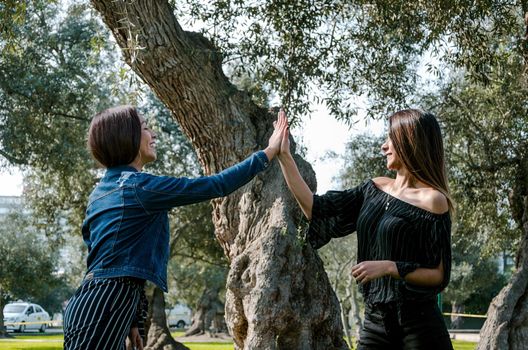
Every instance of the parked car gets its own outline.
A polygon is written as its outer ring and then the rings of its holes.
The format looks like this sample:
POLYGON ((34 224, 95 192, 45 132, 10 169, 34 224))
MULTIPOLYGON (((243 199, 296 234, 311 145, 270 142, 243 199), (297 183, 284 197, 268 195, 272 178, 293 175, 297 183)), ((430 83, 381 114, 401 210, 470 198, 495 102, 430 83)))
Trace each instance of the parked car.
POLYGON ((191 320, 192 314, 191 309, 185 305, 181 304, 178 304, 171 309, 166 309, 166 316, 169 327, 185 328, 191 324, 191 320))
POLYGON ((7 330, 12 330, 16 332, 23 332, 30 329, 38 330, 44 333, 50 320, 50 316, 40 305, 23 302, 14 302, 6 305, 3 310, 4 318, 4 323, 7 330))

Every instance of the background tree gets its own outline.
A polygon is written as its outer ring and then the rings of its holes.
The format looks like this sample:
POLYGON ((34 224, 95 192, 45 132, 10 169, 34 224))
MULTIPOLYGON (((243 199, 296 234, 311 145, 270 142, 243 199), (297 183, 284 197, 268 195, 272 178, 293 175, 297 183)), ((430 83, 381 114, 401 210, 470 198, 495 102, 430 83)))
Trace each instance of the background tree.
POLYGON ((243 56, 252 58, 257 71, 264 65, 264 72, 278 72, 270 75, 283 88, 281 96, 311 96, 310 85, 328 87, 330 93, 321 95, 333 114, 348 117, 360 100, 351 96, 367 96, 370 114, 391 111, 413 104, 427 107, 444 119, 448 137, 450 160, 457 163, 452 182, 456 198, 463 209, 473 208, 460 212, 462 223, 481 226, 472 232, 483 239, 485 250, 505 250, 508 243, 517 242, 517 268, 510 283, 492 303, 486 325, 482 331, 480 348, 522 348, 528 332, 526 310, 528 229, 526 138, 526 67, 528 56, 528 2, 519 1, 436 2, 432 3, 399 1, 287 3, 270 1, 237 6, 229 2, 209 3, 206 7, 211 11, 195 11, 208 21, 207 33, 216 32, 218 45, 227 43, 243 56), (244 31, 246 45, 236 45, 239 39, 228 41, 216 27, 249 20, 256 18, 250 25, 249 35, 244 31), (435 79, 431 82, 420 80, 418 73, 427 71, 435 79), (295 81, 303 83, 287 85, 290 69, 295 70, 295 81), (260 66, 261 52, 270 60, 260 66), (434 91, 430 97, 425 96, 427 91, 434 91), (265 31, 259 23, 268 24, 265 31), (231 20, 222 22, 219 18, 231 20))
MULTIPOLYGON (((286 188, 277 165, 273 164, 268 171, 228 198, 213 201, 213 219, 216 235, 230 261, 230 270, 227 281, 226 312, 227 320, 237 348, 289 348, 338 349, 347 348, 342 336, 338 304, 318 257, 312 249, 301 242, 297 235, 297 226, 300 216, 297 206, 286 188)), ((271 122, 276 117, 252 103, 247 93, 239 92, 227 79, 222 72, 220 52, 200 35, 183 31, 178 23, 168 2, 146 2, 92 1, 123 50, 125 60, 167 106, 193 144, 205 174, 212 174, 244 158, 254 150, 264 148, 272 128, 271 122)), ((314 175, 305 162, 297 159, 312 188, 314 188, 314 175)))
POLYGON ((528 282, 528 223, 527 135, 528 115, 524 101, 526 91, 526 63, 515 47, 503 46, 499 37, 493 51, 495 58, 486 68, 486 81, 472 81, 467 78, 461 79, 456 77, 445 85, 437 99, 440 103, 439 112, 445 121, 451 157, 457 168, 453 175, 455 197, 465 210, 459 210, 459 219, 468 226, 465 231, 471 231, 475 234, 473 238, 483 243, 483 251, 498 254, 504 251, 516 251, 516 268, 508 284, 491 303, 485 325, 481 330, 479 349, 520 349, 525 346, 523 340, 528 334, 528 321, 525 309, 528 304, 526 293, 528 282))
MULTIPOLYGON (((464 2, 460 1, 431 3, 398 1, 348 2, 261 2, 257 3, 218 1, 204 4, 200 2, 178 2, 174 8, 182 21, 191 18, 205 20, 203 29, 214 45, 208 44, 199 34, 183 32, 166 4, 134 4, 93 2, 114 32, 118 43, 125 51, 125 59, 166 103, 191 140, 206 174, 212 173, 240 159, 258 145, 263 146, 271 117, 261 117, 265 112, 251 106, 246 95, 238 93, 225 80, 219 66, 229 60, 231 71, 250 70, 250 75, 261 78, 259 85, 278 95, 294 114, 300 116, 309 96, 320 95, 333 114, 353 118, 355 109, 365 101, 372 116, 380 116, 379 111, 393 111, 409 104, 425 106, 446 119, 445 128, 453 127, 447 134, 453 141, 448 151, 457 155, 463 174, 453 173, 454 192, 466 191, 468 204, 483 200, 479 208, 492 215, 481 215, 482 225, 486 230, 477 231, 481 238, 492 237, 490 220, 499 218, 503 228, 497 236, 505 239, 487 239, 487 249, 514 241, 519 248, 516 273, 493 307, 482 335, 486 347, 518 348, 526 328, 524 316, 526 283, 526 173, 526 107, 522 103, 526 88, 526 25, 523 21, 528 10, 526 1, 464 2), (417 71, 426 67, 434 78, 434 85, 418 79, 417 71), (220 30, 224 27, 235 29, 249 23, 244 33, 245 41, 239 40, 235 30, 220 30), (314 95, 313 86, 323 86, 323 93, 314 95), (422 93, 432 88, 435 92, 430 99, 422 93), (466 169, 474 177, 463 180, 466 169), (207 96, 210 100, 203 104, 200 96, 207 96), (225 57, 220 55, 218 47, 224 48, 225 57), (457 95, 462 104, 452 100, 457 95), (203 116, 215 116, 213 121, 203 116)), ((228 283, 228 314, 238 315, 232 318, 238 346, 252 340, 260 325, 249 322, 243 310, 252 300, 271 299, 266 292, 252 294, 251 278, 248 289, 241 277, 244 270, 250 276, 257 262, 247 271, 244 257, 238 274, 230 274, 236 283, 228 283)), ((237 266, 234 258, 251 252, 252 242, 253 234, 237 235, 239 222, 247 223, 245 215, 223 216, 238 211, 224 210, 244 196, 237 196, 229 200, 215 202, 215 229, 224 250, 230 258, 232 268, 237 266)), ((296 221, 288 221, 290 236, 293 243, 296 221)), ((272 208, 271 198, 256 208, 272 208)), ((267 182, 255 182, 265 187, 267 182)), ((287 261, 297 261, 295 255, 287 261)), ((18 12, 9 10, 7 16, 18 12)))
POLYGON ((55 263, 57 259, 55 254, 50 254, 50 246, 44 235, 31 225, 27 217, 22 214, 12 213, 0 220, 0 255, 2 259, 0 266, 0 338, 8 336, 4 328, 4 321, 3 308, 8 302, 19 299, 23 299, 41 303, 44 308, 51 312, 60 310, 60 300, 54 299, 47 293, 55 288, 60 288, 62 281, 57 273, 55 263))
MULTIPOLYGON (((151 95, 146 94, 143 88, 126 69, 117 64, 115 48, 107 41, 108 34, 85 4, 67 5, 42 0, 26 3, 20 13, 21 19, 13 22, 8 33, 1 37, 2 50, 0 70, 1 79, 0 88, 0 125, 2 165, 13 164, 24 167, 24 196, 31 210, 34 225, 45 232, 52 242, 56 259, 62 262, 66 284, 60 294, 65 300, 79 284, 85 272, 86 249, 79 233, 88 196, 101 174, 86 150, 85 137, 90 119, 97 111, 113 105, 142 100, 140 110, 149 120, 158 135, 158 154, 160 161, 150 168, 152 172, 178 176, 195 176, 199 174, 192 148, 164 107, 151 95), (122 84, 130 81, 132 87, 122 84)), ((196 206, 189 209, 177 209, 172 214, 173 248, 180 233, 193 234, 200 229, 189 226, 196 206)), ((210 228, 210 207, 202 204, 200 216, 209 218, 200 222, 210 228)), ((158 322, 160 329, 166 324, 163 311, 158 322)), ((57 288, 48 294, 49 298, 58 292, 57 288)), ((153 292, 153 296, 164 296, 153 292)))

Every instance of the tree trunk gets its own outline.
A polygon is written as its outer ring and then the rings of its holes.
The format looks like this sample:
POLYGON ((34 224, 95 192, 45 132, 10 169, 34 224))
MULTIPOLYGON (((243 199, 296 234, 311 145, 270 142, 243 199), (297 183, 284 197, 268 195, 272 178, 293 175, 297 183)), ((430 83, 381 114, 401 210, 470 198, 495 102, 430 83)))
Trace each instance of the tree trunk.
POLYGON ((219 289, 205 289, 200 299, 192 320, 192 326, 185 332, 185 336, 190 336, 200 334, 205 334, 207 331, 212 336, 219 332, 223 332, 227 331, 225 321, 224 305, 219 298, 219 289))
POLYGON ((8 334, 4 324, 4 318, 3 309, 5 305, 5 301, 3 297, 1 297, 2 293, 1 289, 0 291, 0 338, 11 338, 11 335, 8 334))
MULTIPOLYGON (((213 219, 216 237, 230 260, 230 271, 227 279, 226 320, 234 339, 236 349, 346 349, 340 318, 339 305, 317 253, 298 236, 300 212, 286 186, 276 162, 268 170, 229 197, 213 201, 213 219)), ((190 140, 206 174, 215 173, 245 158, 252 152, 265 147, 272 128, 273 114, 256 106, 246 92, 238 91, 222 73, 222 55, 200 34, 183 31, 167 1, 91 0, 114 35, 128 64, 153 90, 171 111, 190 140)), ((315 177, 310 165, 294 154, 301 171, 311 188, 315 190, 315 177)))
POLYGON ((165 303, 163 291, 156 286, 147 288, 147 297, 149 304, 148 323, 146 327, 148 331, 147 336, 147 340, 145 348, 147 350, 188 350, 190 349, 173 339, 168 328, 165 312, 165 303))
MULTIPOLYGON (((452 315, 451 318, 451 327, 449 328, 456 329, 460 329, 463 324, 463 317, 459 316, 452 315)), ((457 302, 453 301, 451 304, 451 313, 456 314, 460 314, 464 313, 464 305, 458 304, 457 302)))
POLYGON ((358 297, 358 292, 357 287, 353 278, 350 278, 348 282, 347 289, 347 296, 349 296, 351 307, 349 314, 349 319, 350 325, 354 330, 354 334, 357 342, 360 338, 360 332, 362 325, 362 320, 360 315, 360 311, 358 297))
MULTIPOLYGON (((480 342, 477 350, 496 350, 494 349, 522 350, 526 349, 528 342, 528 261, 524 252, 522 255, 523 259, 520 265, 513 275, 511 280, 492 301, 488 310, 487 319, 480 332, 480 342)), ((521 248, 526 252, 528 251, 528 240, 525 234, 521 248)))
POLYGON ((478 350, 504 349, 513 350, 525 350, 528 343, 528 159, 523 159, 520 163, 509 199, 514 219, 521 224, 523 236, 517 255, 516 269, 510 281, 492 301, 488 310, 486 321, 481 329, 478 350))

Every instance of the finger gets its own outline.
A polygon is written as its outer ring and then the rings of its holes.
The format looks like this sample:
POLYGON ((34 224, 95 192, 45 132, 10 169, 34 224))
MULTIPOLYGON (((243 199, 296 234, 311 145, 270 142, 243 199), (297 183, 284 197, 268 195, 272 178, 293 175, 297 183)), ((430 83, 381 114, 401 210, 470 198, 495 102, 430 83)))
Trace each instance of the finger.
POLYGON ((273 123, 273 127, 276 128, 277 128, 277 121, 274 121, 273 123))
POLYGON ((357 274, 364 270, 364 264, 362 263, 361 263, 354 265, 352 268, 352 272, 357 274))
POLYGON ((279 123, 281 126, 284 125, 284 114, 282 108, 281 109, 279 113, 279 119, 278 117, 279 123))
POLYGON ((289 132, 288 128, 285 128, 282 133, 282 137, 283 141, 289 140, 288 139, 289 135, 288 130, 289 132))
POLYGON ((366 272, 364 270, 357 278, 356 276, 356 281, 358 281, 359 283, 363 283, 367 282, 365 280, 368 276, 366 272))
POLYGON ((139 338, 138 345, 138 349, 140 350, 144 350, 143 345, 143 341, 140 335, 138 333, 138 340, 139 338))

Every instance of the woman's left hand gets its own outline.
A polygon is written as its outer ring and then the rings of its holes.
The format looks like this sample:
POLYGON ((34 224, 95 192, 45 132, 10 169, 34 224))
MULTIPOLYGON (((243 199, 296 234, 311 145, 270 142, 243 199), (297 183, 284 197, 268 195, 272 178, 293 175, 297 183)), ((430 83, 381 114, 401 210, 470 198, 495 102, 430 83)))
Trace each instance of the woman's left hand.
POLYGON ((143 345, 143 341, 140 335, 138 327, 132 327, 130 330, 128 337, 129 339, 127 350, 142 350, 144 349, 143 345))
POLYGON ((393 275, 395 270, 397 274, 397 270, 395 262, 387 260, 383 260, 379 261, 364 261, 352 267, 352 274, 358 283, 364 284, 372 280, 388 275, 393 275))

